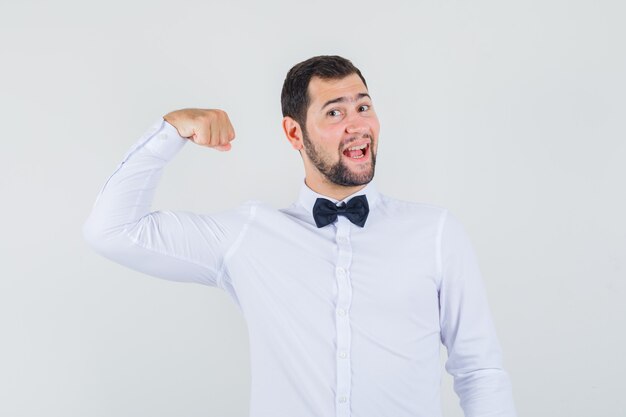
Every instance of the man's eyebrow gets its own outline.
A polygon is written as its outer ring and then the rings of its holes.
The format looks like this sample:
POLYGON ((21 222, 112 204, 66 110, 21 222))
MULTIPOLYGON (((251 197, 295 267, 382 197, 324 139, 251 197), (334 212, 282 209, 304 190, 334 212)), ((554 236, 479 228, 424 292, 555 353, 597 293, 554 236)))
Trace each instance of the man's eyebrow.
MULTIPOLYGON (((321 107, 321 111, 322 110, 329 105, 337 103, 340 103, 348 101, 347 97, 343 96, 345 97, 339 97, 328 101, 321 107)), ((367 97, 371 99, 370 95, 367 93, 358 93, 356 96, 356 100, 363 99, 361 98, 367 97)))

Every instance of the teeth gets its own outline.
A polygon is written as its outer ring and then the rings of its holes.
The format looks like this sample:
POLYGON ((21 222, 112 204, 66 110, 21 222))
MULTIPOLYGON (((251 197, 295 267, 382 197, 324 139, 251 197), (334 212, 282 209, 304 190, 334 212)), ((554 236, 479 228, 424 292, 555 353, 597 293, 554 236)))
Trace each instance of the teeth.
POLYGON ((364 144, 360 146, 356 146, 349 148, 347 149, 349 150, 356 150, 365 149, 367 146, 367 144, 364 144))

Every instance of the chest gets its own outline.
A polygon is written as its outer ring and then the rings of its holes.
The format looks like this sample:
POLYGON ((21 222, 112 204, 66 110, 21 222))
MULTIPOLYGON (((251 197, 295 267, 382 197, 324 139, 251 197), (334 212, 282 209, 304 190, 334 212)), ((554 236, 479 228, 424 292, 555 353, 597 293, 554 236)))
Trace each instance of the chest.
POLYGON ((336 305, 349 303, 351 313, 365 322, 384 324, 388 320, 417 322, 438 314, 438 296, 435 272, 435 241, 433 231, 410 223, 368 224, 368 229, 357 228, 347 223, 329 226, 322 232, 311 225, 285 220, 276 227, 265 227, 262 223, 251 228, 228 263, 228 271, 242 305, 249 313, 274 311, 278 314, 300 314, 304 317, 333 316, 336 305))

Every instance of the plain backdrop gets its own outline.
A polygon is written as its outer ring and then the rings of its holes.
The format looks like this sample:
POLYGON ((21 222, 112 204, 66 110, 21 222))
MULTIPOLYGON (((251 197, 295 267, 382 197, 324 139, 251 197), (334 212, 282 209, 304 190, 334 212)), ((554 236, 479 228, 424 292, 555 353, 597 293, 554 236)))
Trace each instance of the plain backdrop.
MULTIPOLYGON (((222 108, 228 112, 238 134, 228 154, 188 144, 166 168, 152 209, 189 210, 208 213, 259 198, 280 209, 295 199, 304 175, 300 157, 288 144, 281 131, 280 90, 287 71, 294 64, 317 54, 338 54, 349 58, 364 72, 381 124, 376 181, 379 190, 393 197, 445 206, 461 219, 476 247, 519 416, 618 417, 626 415, 623 377, 626 373, 626 218, 626 79, 626 6, 621 1, 332 1, 304 2, 294 1, 18 1, 0 0, 0 118, 3 130, 0 157, 0 417, 154 417, 247 416, 250 379, 246 322, 225 293, 215 288, 170 282, 135 272, 96 255, 82 239, 81 228, 102 185, 140 135, 166 112, 183 107, 222 108)), ((463 416, 449 375, 444 372, 442 394, 445 417, 463 416)))

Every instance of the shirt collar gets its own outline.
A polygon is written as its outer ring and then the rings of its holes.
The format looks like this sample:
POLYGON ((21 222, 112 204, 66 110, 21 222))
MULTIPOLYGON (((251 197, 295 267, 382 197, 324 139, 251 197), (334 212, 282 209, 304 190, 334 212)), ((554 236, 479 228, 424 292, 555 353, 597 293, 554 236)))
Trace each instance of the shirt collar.
POLYGON ((317 198, 325 198, 337 204, 341 202, 348 202, 353 197, 360 195, 366 195, 370 209, 371 210, 378 201, 380 194, 379 194, 373 181, 371 181, 362 189, 346 197, 342 200, 337 200, 328 196, 317 193, 307 186, 304 180, 303 181, 299 195, 298 202, 308 213, 312 213, 313 207, 317 198))

